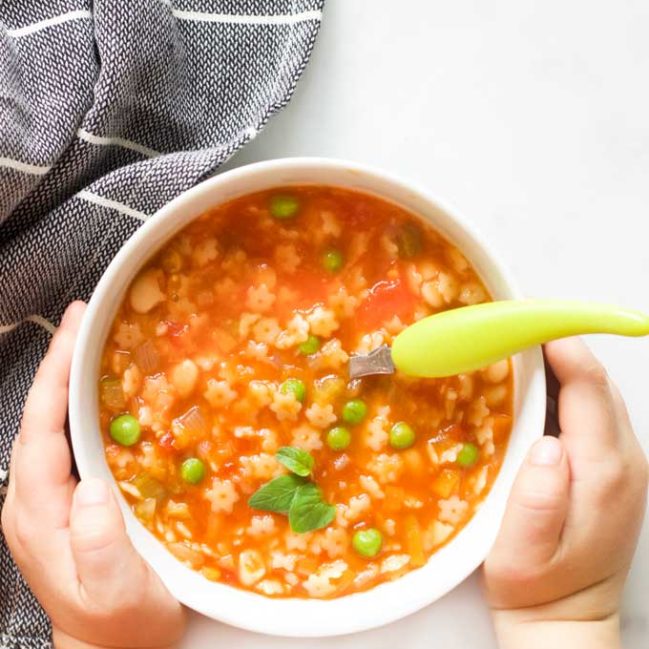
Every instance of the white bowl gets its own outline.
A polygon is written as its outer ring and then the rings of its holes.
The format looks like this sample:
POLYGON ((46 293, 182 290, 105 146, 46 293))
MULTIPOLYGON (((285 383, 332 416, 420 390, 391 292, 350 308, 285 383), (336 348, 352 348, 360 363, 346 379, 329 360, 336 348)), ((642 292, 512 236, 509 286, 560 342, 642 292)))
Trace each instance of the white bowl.
MULTIPOLYGON (((500 473, 480 509, 454 540, 434 554, 426 565, 398 579, 366 591, 331 600, 274 599, 209 581, 179 562, 135 518, 115 485, 129 535, 138 551, 146 559, 178 600, 200 613, 238 627, 267 634, 303 637, 332 636, 378 627, 404 617, 435 601, 459 584, 483 562, 495 538, 514 477, 531 443, 542 435, 545 412, 545 383, 541 351, 535 348, 514 357, 515 415, 513 431, 500 473)), ((81 478, 98 477, 115 484, 105 460, 99 427, 97 383, 102 348, 115 313, 131 280, 145 261, 173 235, 208 208, 247 193, 289 184, 325 184, 351 188, 378 195, 424 217, 466 255, 496 300, 521 297, 495 254, 465 221, 422 190, 381 171, 348 162, 314 158, 287 158, 249 165, 212 178, 179 196, 160 210, 134 234, 115 257, 98 284, 88 306, 75 349, 70 385, 70 426, 74 453, 81 478)))

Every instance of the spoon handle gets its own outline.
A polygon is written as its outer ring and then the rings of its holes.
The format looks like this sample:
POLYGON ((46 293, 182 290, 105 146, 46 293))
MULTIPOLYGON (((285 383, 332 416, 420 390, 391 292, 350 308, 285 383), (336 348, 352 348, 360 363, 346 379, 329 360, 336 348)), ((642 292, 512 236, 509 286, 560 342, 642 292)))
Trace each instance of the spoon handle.
POLYGON ((603 304, 563 300, 534 299, 530 300, 498 301, 454 309, 427 317, 415 323, 396 336, 392 344, 392 359, 396 368, 407 375, 422 377, 442 377, 473 371, 533 346, 556 339, 580 334, 607 333, 628 336, 649 336, 649 316, 640 312, 603 304))

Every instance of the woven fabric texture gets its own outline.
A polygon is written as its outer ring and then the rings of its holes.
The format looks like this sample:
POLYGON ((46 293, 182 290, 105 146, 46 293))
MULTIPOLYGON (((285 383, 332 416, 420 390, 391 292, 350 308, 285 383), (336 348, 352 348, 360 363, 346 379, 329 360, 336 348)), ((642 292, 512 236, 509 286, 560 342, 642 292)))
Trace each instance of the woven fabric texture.
MULTIPOLYGON (((0 506, 6 486, 10 449, 18 428, 27 389, 65 307, 73 299, 88 299, 104 269, 118 250, 141 223, 172 198, 208 176, 261 130, 271 115, 287 103, 306 64, 317 34, 324 0, 19 0, 0 1, 0 414, 0 506)), ((51 647, 49 622, 22 579, 0 535, 0 649, 51 647)))

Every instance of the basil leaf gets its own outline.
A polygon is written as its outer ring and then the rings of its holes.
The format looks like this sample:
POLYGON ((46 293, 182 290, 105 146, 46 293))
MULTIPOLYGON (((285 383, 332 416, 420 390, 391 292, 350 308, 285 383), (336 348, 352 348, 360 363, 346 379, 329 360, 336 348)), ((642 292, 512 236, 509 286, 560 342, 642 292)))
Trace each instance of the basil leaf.
POLYGON ((310 475, 314 466, 314 458, 308 452, 296 447, 285 446, 280 448, 276 453, 276 459, 292 472, 299 476, 305 477, 310 475))
POLYGON ((303 533, 318 529, 325 527, 331 523, 335 517, 336 510, 334 506, 323 501, 321 490, 314 484, 309 482, 298 487, 296 491, 289 510, 289 521, 291 529, 295 532, 299 533, 303 533))
POLYGON ((297 489, 304 484, 304 480, 298 476, 292 475, 284 475, 278 477, 263 485, 249 498, 248 503, 249 506, 256 509, 284 514, 287 514, 289 510, 297 489))

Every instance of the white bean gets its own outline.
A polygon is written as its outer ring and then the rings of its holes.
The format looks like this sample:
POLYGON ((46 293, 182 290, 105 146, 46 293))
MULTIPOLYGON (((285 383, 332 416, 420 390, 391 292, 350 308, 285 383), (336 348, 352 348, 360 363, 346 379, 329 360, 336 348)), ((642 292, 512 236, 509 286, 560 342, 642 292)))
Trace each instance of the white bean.
POLYGON ((152 310, 154 307, 165 299, 165 295, 160 289, 158 281, 159 270, 149 269, 136 278, 131 288, 129 297, 131 306, 133 310, 140 314, 145 314, 152 310))
POLYGON ((441 307, 444 303, 444 299, 439 290, 438 284, 433 281, 425 281, 421 287, 421 294, 425 301, 431 306, 435 308, 441 307))
POLYGON ((244 550, 239 557, 239 568, 238 572, 240 581, 245 585, 250 586, 256 583, 265 575, 266 571, 261 554, 255 550, 244 550))
POLYGON ((191 359, 186 359, 174 367, 171 372, 171 381, 180 396, 185 397, 189 396, 195 387, 199 374, 199 370, 196 364, 191 359))
POLYGON ((489 382, 495 383, 499 383, 505 380, 509 373, 509 361, 505 359, 488 366, 484 371, 484 375, 489 382))
POLYGON ((487 296, 483 288, 477 282, 469 282, 462 287, 458 298, 460 302, 467 305, 471 305, 483 302, 486 300, 487 296))
POLYGON ((502 384, 487 388, 484 392, 486 402, 489 407, 494 407, 500 405, 505 399, 507 395, 507 386, 502 384))
POLYGON ((462 374, 458 376, 459 384, 459 398, 462 400, 467 401, 471 399, 473 395, 474 389, 474 381, 473 377, 469 374, 462 374))

